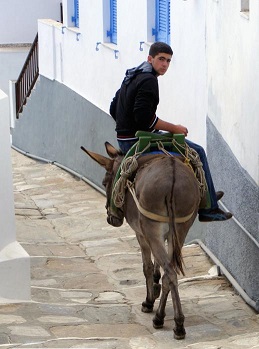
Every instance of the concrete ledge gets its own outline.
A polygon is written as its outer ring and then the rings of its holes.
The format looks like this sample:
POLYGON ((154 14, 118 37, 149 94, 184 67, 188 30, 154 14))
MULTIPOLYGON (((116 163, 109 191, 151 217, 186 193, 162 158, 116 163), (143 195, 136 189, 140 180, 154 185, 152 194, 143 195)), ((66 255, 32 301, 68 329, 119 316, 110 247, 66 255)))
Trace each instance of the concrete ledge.
POLYGON ((8 96, 0 89, 0 139, 1 159, 0 182, 0 267, 0 302, 12 302, 30 299, 30 260, 28 255, 16 240, 15 217, 12 174, 11 152, 10 139, 10 128, 8 96))
POLYGON ((3 280, 0 284, 0 303, 11 303, 21 301, 21 300, 26 301, 30 300, 31 295, 30 286, 30 258, 26 251, 22 247, 17 241, 11 243, 4 248, 0 252, 0 280, 3 280))

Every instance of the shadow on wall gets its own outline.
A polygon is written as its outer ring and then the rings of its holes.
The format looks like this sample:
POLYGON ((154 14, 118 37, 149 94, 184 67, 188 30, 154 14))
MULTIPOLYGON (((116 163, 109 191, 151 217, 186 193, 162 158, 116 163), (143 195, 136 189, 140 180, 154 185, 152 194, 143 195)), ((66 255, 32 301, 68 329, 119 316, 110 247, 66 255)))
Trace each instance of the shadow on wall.
POLYGON ((223 203, 230 211, 234 213, 234 218, 224 223, 213 223, 207 224, 205 239, 206 245, 222 263, 246 293, 258 306, 259 312, 259 275, 258 271, 259 259, 259 237, 258 230, 259 190, 256 184, 246 171, 242 168, 226 143, 209 118, 207 120, 207 150, 209 162, 215 186, 225 192, 223 199, 223 203))
POLYGON ((41 76, 32 95, 16 123, 12 134, 14 146, 26 152, 51 161, 59 163, 87 178, 95 184, 102 187, 102 182, 104 171, 96 164, 85 156, 80 148, 83 144, 84 147, 101 154, 106 155, 104 144, 106 140, 116 146, 117 142, 114 129, 115 125, 113 119, 107 114, 70 89, 56 81, 53 81, 41 76))

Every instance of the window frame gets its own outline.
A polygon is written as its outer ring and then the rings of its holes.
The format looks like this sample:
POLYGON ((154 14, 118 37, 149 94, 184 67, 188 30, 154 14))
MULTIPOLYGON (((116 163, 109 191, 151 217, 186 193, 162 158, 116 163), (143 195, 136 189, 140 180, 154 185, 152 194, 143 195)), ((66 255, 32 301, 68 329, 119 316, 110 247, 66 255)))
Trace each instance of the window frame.
POLYGON ((75 26, 75 27, 79 28, 79 0, 74 0, 74 14, 71 19, 75 26))
POLYGON ((117 0, 110 0, 110 30, 107 31, 107 37, 111 38, 110 39, 110 42, 117 45, 117 0))
POLYGON ((170 9, 171 5, 170 0, 155 0, 155 28, 152 29, 152 35, 155 36, 155 41, 161 41, 170 44, 170 34, 171 30, 170 26, 170 9))

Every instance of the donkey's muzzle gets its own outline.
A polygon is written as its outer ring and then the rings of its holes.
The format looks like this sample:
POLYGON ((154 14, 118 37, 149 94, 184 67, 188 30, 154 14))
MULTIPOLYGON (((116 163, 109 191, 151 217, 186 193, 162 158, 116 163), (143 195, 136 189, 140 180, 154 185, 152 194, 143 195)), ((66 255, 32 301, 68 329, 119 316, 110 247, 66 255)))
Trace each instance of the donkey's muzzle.
POLYGON ((108 215, 107 218, 108 225, 109 224, 115 227, 120 227, 123 223, 123 217, 122 219, 112 215, 108 215))

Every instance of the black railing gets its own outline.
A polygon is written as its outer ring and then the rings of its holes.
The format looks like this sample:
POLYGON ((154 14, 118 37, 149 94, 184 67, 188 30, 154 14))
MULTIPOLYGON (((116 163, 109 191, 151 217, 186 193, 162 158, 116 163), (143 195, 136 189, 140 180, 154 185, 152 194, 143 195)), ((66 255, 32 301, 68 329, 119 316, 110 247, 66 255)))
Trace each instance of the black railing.
POLYGON ((19 114, 23 111, 23 107, 26 103, 27 99, 29 96, 36 82, 39 75, 38 52, 38 34, 37 34, 32 45, 28 55, 21 72, 15 84, 16 102, 16 118, 19 119, 19 114))

